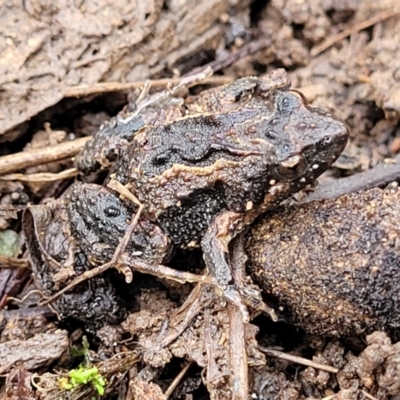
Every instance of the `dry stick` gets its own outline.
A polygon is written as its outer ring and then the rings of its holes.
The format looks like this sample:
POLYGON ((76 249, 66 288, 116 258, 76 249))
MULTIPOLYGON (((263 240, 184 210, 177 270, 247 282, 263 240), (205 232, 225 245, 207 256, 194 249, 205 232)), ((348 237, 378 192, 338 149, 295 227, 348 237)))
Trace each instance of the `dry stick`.
POLYGON ((33 182, 53 182, 58 180, 62 180, 72 178, 78 175, 78 172, 76 168, 71 168, 64 171, 57 173, 41 173, 27 174, 17 173, 0 176, 0 181, 12 181, 33 182))
MULTIPOLYGON (((221 377, 221 372, 220 372, 216 361, 213 355, 215 352, 215 346, 213 346, 213 334, 211 326, 210 310, 205 308, 204 313, 204 343, 207 362, 206 369, 205 380, 207 384, 207 388, 209 392, 214 389, 211 383, 221 377)), ((211 398, 217 398, 211 394, 211 398)))
POLYGON ((173 392, 181 381, 184 376, 192 364, 192 362, 188 362, 184 368, 181 371, 175 378, 172 382, 168 388, 165 393, 165 396, 168 398, 173 392))
POLYGON ((139 260, 126 253, 122 253, 120 259, 120 264, 130 268, 138 272, 155 276, 158 278, 169 279, 181 283, 203 283, 213 285, 217 285, 216 280, 212 277, 208 275, 197 275, 192 273, 176 270, 172 268, 159 264, 150 264, 139 260))
MULTIPOLYGON (((229 343, 230 357, 231 379, 232 400, 238 400, 247 399, 249 395, 248 369, 245 336, 245 325, 242 313, 237 306, 233 304, 229 304, 228 308, 230 329, 229 330, 229 343)), ((232 270, 232 276, 235 283, 243 282, 244 278, 244 265, 246 261, 246 257, 244 253, 244 237, 241 233, 234 241, 231 260, 232 270)))
MULTIPOLYGON (((31 290, 27 293, 21 298, 16 298, 12 296, 8 296, 7 299, 7 301, 13 301, 18 304, 22 304, 31 296, 35 294, 39 295, 39 296, 43 297, 43 293, 42 291, 37 289, 32 289, 34 290, 31 290)), ((43 308, 47 309, 50 308, 53 312, 55 314, 60 315, 56 312, 55 312, 51 306, 46 306, 48 307, 36 307, 39 308, 43 308)), ((61 320, 61 318, 58 319, 61 320)))
POLYGON ((314 362, 309 360, 302 357, 296 356, 275 350, 261 346, 258 346, 260 350, 267 355, 275 357, 295 363, 311 367, 317 369, 325 371, 331 373, 338 373, 339 369, 326 365, 314 362))
POLYGON ((395 157, 392 163, 380 163, 375 167, 366 171, 344 178, 338 179, 334 181, 321 184, 317 187, 315 191, 301 201, 300 203, 307 203, 316 200, 334 199, 342 195, 372 188, 386 185, 396 180, 400 179, 400 155, 395 157))
MULTIPOLYGON (((138 89, 144 86, 148 80, 144 81, 138 81, 126 83, 110 82, 99 83, 92 85, 85 85, 68 88, 64 93, 64 97, 79 97, 97 94, 122 91, 127 90, 138 89)), ((150 80, 151 86, 153 88, 163 88, 169 84, 179 84, 182 79, 181 77, 177 78, 167 78, 150 80)), ((225 76, 214 76, 206 78, 201 84, 214 85, 222 85, 231 82, 233 78, 225 76)))
MULTIPOLYGON (((214 285, 216 285, 215 279, 207 275, 198 275, 187 272, 178 271, 163 265, 157 264, 153 265, 133 259, 133 257, 125 253, 117 247, 117 251, 120 253, 118 259, 115 257, 116 253, 114 253, 113 259, 109 262, 84 273, 74 280, 67 286, 40 304, 43 305, 47 304, 53 301, 61 295, 70 290, 77 285, 102 273, 112 267, 116 268, 123 272, 125 275, 130 274, 131 270, 156 276, 159 278, 169 279, 181 283, 204 283, 214 285)), ((128 238, 133 232, 132 225, 130 225, 126 234, 128 238)), ((129 283, 132 279, 130 278, 125 280, 129 283)))
POLYGON ((20 258, 11 257, 3 256, 0 255, 0 268, 30 268, 30 264, 28 260, 29 259, 24 258, 20 259, 20 258))
POLYGON ((22 152, 0 157, 0 175, 11 173, 22 169, 65 159, 74 156, 82 149, 84 145, 91 137, 85 137, 70 141, 61 143, 57 145, 45 148, 22 152))
POLYGON ((186 299, 182 306, 178 309, 174 311, 170 319, 170 325, 166 334, 161 338, 160 343, 160 347, 163 348, 167 347, 171 343, 187 329, 193 319, 199 314, 201 310, 209 305, 201 301, 202 299, 202 293, 203 287, 201 284, 197 284, 186 299))
POLYGON ((361 390, 361 394, 362 392, 368 399, 373 400, 377 400, 377 398, 371 395, 363 390, 361 390))
POLYGON ((365 29, 378 23, 390 18, 399 15, 400 11, 390 10, 385 10, 370 18, 352 27, 350 27, 339 33, 327 39, 320 44, 313 47, 310 53, 313 58, 318 55, 332 46, 336 43, 340 41, 354 33, 365 29))

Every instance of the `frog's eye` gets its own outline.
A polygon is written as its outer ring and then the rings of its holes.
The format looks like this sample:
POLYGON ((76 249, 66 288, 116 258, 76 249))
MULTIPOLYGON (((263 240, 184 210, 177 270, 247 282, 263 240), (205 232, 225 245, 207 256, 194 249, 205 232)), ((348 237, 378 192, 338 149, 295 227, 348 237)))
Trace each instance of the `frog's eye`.
POLYGON ((109 206, 104 209, 104 213, 107 217, 114 218, 120 216, 121 212, 119 209, 113 206, 109 206))

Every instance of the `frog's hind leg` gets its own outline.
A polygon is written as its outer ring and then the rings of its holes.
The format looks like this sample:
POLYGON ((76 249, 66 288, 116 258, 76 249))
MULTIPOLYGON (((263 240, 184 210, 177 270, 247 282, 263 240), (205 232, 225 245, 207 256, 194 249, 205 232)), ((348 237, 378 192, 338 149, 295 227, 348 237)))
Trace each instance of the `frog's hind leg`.
POLYGON ((246 228, 246 223, 244 222, 242 214, 226 211, 216 217, 206 232, 202 240, 201 245, 203 251, 203 255, 207 268, 212 276, 216 279, 218 288, 226 299, 237 306, 241 312, 245 322, 249 322, 249 314, 245 303, 252 307, 265 312, 269 314, 274 321, 278 319, 274 310, 263 303, 260 292, 251 287, 245 287, 242 282, 238 284, 234 280, 230 264, 229 256, 229 244, 234 237, 246 228))

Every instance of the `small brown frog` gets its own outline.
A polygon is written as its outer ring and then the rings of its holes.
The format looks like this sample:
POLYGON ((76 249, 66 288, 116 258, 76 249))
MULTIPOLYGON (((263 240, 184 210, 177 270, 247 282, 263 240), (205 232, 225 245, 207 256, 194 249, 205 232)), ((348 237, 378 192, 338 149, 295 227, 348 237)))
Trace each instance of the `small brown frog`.
MULTIPOLYGON (((224 87, 204 92, 196 98, 188 98, 179 110, 186 109, 184 116, 154 125, 143 125, 132 133, 124 148, 119 147, 113 154, 117 156, 111 170, 111 176, 124 185, 145 205, 144 219, 159 225, 177 247, 188 248, 201 246, 207 267, 225 297, 240 307, 247 320, 247 313, 242 301, 242 295, 233 281, 229 263, 228 245, 232 238, 253 222, 256 217, 265 211, 275 207, 285 199, 310 184, 336 160, 346 144, 349 133, 346 126, 328 113, 309 107, 305 99, 299 92, 288 89, 290 83, 282 69, 264 78, 250 77, 239 79, 224 87)), ((94 146, 90 141, 84 153, 90 160, 90 148, 94 146)), ((91 142, 96 142, 96 135, 91 142)))

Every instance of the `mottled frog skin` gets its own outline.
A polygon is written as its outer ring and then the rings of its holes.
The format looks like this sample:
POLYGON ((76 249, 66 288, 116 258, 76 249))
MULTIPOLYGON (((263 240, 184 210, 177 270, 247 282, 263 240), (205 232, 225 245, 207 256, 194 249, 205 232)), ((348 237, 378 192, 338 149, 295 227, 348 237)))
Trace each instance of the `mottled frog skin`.
MULTIPOLYGON (((99 185, 77 182, 67 190, 64 201, 68 212, 71 229, 71 233, 87 256, 95 266, 109 261, 129 225, 131 219, 135 212, 133 205, 121 200, 106 188, 99 185)), ((169 255, 170 243, 169 239, 158 226, 146 220, 140 219, 134 233, 131 237, 126 250, 133 256, 139 257, 143 260, 161 264, 169 255)))
MULTIPOLYGON (((145 206, 144 219, 156 224, 166 233, 175 246, 186 248, 201 246, 208 269, 216 278, 224 295, 236 304, 241 305, 240 295, 232 279, 229 263, 228 250, 229 241, 262 213, 275 207, 285 199, 313 182, 335 161, 346 145, 348 134, 346 126, 330 114, 310 107, 301 93, 289 89, 289 83, 283 70, 279 70, 263 78, 251 77, 239 79, 224 87, 203 92, 198 97, 188 98, 179 105, 179 113, 172 112, 177 118, 164 118, 162 123, 147 124, 131 130, 131 136, 124 147, 119 146, 111 165, 110 176, 126 186, 145 206)), ((90 141, 84 153, 90 163, 90 141)))

